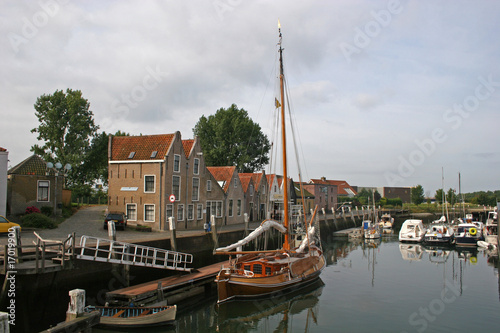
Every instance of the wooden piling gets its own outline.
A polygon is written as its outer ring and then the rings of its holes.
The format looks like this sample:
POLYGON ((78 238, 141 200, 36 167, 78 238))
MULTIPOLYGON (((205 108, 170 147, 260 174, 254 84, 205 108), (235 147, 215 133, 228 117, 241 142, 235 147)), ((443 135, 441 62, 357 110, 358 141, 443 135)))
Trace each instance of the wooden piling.
POLYGON ((66 313, 66 321, 70 321, 75 319, 80 316, 84 313, 86 295, 85 294, 85 290, 81 289, 75 289, 69 291, 70 301, 67 312, 66 313))
POLYGON ((170 217, 168 218, 169 224, 170 233, 171 235, 170 240, 171 248, 173 251, 177 251, 176 234, 176 227, 174 219, 174 217, 170 217))
POLYGON ((211 228, 212 238, 214 243, 214 247, 217 248, 219 247, 217 233, 216 227, 215 216, 213 215, 211 215, 211 228))
POLYGON ((10 333, 9 324, 9 317, 8 313, 2 312, 0 312, 0 332, 10 333))

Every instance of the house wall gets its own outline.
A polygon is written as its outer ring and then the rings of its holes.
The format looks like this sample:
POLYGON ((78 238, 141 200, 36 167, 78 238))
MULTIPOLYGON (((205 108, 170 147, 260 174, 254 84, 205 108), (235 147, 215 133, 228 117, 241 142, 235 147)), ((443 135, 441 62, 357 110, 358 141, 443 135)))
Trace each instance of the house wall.
POLYGON ((8 151, 3 151, 0 147, 0 215, 4 216, 6 215, 7 201, 7 181, 8 159, 8 151))
POLYGON ((403 202, 404 203, 409 203, 411 200, 411 189, 407 187, 384 187, 383 190, 383 196, 389 199, 391 199, 400 198, 403 202))
POLYGON ((53 176, 25 175, 20 175, 12 174, 8 176, 8 190, 7 199, 9 203, 8 212, 11 215, 20 215, 25 213, 27 207, 35 206, 40 210, 43 206, 56 207, 56 213, 61 215, 63 198, 62 193, 64 179, 61 175, 57 177, 53 176), (49 180, 49 201, 38 201, 38 180, 49 180), (53 204, 57 201, 56 205, 53 204))
POLYGON ((303 188, 315 195, 313 207, 317 205, 320 210, 324 208, 326 212, 331 212, 331 208, 336 208, 336 204, 338 199, 338 187, 334 185, 316 184, 303 184, 303 188))
POLYGON ((244 223, 244 214, 247 210, 246 209, 246 205, 244 193, 237 171, 235 169, 228 187, 225 198, 225 214, 226 218, 224 222, 225 224, 229 224, 244 223), (230 203, 232 199, 233 204, 232 215, 230 215, 230 203), (241 205, 238 211, 238 200, 241 200, 241 205))

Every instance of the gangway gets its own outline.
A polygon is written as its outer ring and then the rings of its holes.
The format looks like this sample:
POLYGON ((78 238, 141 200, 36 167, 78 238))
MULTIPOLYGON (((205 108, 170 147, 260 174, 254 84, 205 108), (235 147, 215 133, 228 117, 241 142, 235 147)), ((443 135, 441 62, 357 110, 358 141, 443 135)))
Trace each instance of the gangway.
POLYGON ((192 254, 189 254, 146 246, 116 241, 90 236, 83 235, 80 239, 80 248, 75 257, 79 259, 102 262, 114 263, 128 265, 148 267, 190 272, 191 268, 187 267, 187 264, 192 264, 193 260, 192 254))

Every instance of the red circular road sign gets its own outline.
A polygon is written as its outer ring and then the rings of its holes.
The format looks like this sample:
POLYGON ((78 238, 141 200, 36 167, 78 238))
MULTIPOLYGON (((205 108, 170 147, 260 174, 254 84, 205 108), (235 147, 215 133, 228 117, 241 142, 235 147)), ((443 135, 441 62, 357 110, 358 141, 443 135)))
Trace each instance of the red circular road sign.
POLYGON ((174 196, 173 194, 169 196, 169 199, 171 203, 175 202, 176 198, 175 199, 175 194, 174 196))

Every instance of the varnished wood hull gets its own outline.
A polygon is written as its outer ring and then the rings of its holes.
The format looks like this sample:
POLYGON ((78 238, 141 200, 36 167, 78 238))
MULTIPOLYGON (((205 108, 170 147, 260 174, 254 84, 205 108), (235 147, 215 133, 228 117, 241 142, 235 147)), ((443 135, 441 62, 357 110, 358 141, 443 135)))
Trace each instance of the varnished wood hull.
POLYGON ((287 272, 270 276, 260 277, 249 277, 234 273, 223 269, 219 274, 216 279, 218 291, 218 303, 224 302, 234 299, 239 299, 258 298, 291 291, 304 286, 317 280, 322 270, 325 266, 325 260, 323 256, 319 256, 317 262, 314 266, 301 271, 296 274, 287 272))
POLYGON ((176 305, 171 306, 157 307, 127 308, 94 307, 96 310, 100 311, 101 315, 100 320, 100 326, 113 327, 121 327, 125 328, 154 326, 167 325, 173 323, 176 317, 176 305), (134 311, 138 311, 138 315, 127 315, 127 312, 134 311), (126 311, 121 315, 111 315, 115 312, 118 312, 122 310, 126 311), (111 313, 110 309, 115 310, 111 313))

